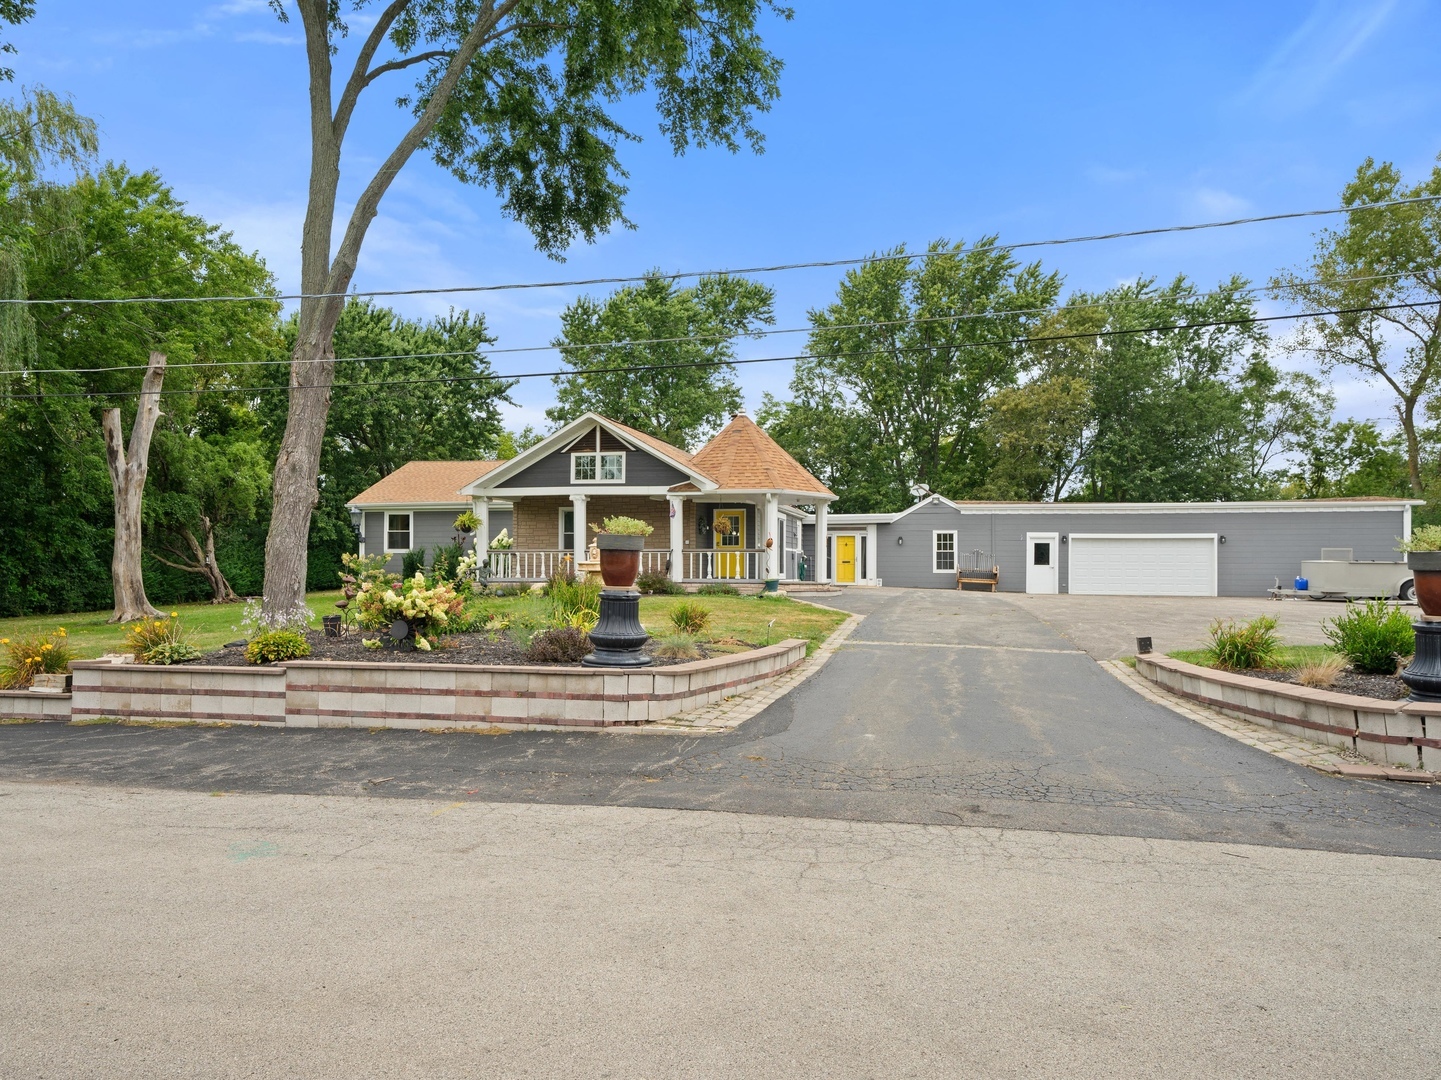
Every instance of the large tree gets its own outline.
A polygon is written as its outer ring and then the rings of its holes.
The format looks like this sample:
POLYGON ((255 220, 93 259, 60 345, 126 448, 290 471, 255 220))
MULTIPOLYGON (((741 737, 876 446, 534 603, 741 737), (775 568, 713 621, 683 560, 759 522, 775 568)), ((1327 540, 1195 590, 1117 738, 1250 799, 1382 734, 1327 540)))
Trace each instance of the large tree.
MULTIPOLYGON (((499 409, 513 383, 498 380, 482 350, 493 341, 482 315, 457 310, 427 321, 409 319, 366 300, 350 299, 342 312, 335 331, 336 375, 327 434, 322 451, 318 505, 309 534, 308 586, 332 586, 339 555, 353 543, 345 501, 409 461, 488 458, 497 455, 503 433, 499 409)), ((258 402, 273 441, 279 442, 286 427, 288 400, 284 393, 265 393, 258 402)), ((267 375, 283 387, 284 368, 269 368, 267 375)), ((283 328, 289 342, 299 330, 294 317, 283 328)))
POLYGON ((764 10, 791 16, 771 0, 410 0, 392 0, 382 5, 353 0, 351 9, 378 8, 341 83, 334 78, 339 42, 348 33, 340 0, 270 0, 282 19, 293 5, 303 25, 309 76, 311 172, 301 250, 301 300, 292 364, 288 421, 274 470, 273 518, 267 543, 264 599, 268 610, 291 609, 304 599, 308 524, 319 497, 318 480, 334 369, 333 336, 367 231, 397 173, 422 148, 463 182, 489 187, 503 198, 503 212, 528 227, 541 250, 557 254, 578 237, 588 241, 623 219, 624 173, 617 154, 617 143, 638 138, 607 110, 621 98, 652 91, 664 135, 678 154, 691 145, 762 145, 753 119, 777 97, 780 61, 764 48, 757 26, 764 10), (342 151, 356 107, 367 89, 402 70, 418 73, 413 91, 399 99, 415 119, 370 176, 334 242, 342 151))
POLYGON ((1339 314, 1320 314, 1301 323, 1292 345, 1314 356, 1327 374, 1338 368, 1349 368, 1388 387, 1395 396, 1394 408, 1405 440, 1409 484, 1413 495, 1423 493, 1421 442, 1417 421, 1417 408, 1433 389, 1441 361, 1441 201, 1441 164, 1418 184, 1407 186, 1394 165, 1366 159, 1342 192, 1342 205, 1355 208, 1341 228, 1321 230, 1310 262, 1296 271, 1278 275, 1272 283, 1277 297, 1306 310, 1339 314), (1367 211, 1366 205, 1427 196, 1431 200, 1367 211))
POLYGON ((563 310, 561 335, 553 342, 572 373, 555 377, 558 405, 547 410, 547 419, 561 425, 588 411, 598 412, 681 447, 695 447, 739 409, 743 400, 732 365, 735 338, 774 322, 772 289, 755 281, 723 275, 702 278, 694 287, 680 288, 657 273, 640 285, 620 288, 603 302, 584 296, 563 310), (640 365, 656 365, 657 370, 640 373, 623 369, 640 365))
POLYGON ((1059 277, 1035 263, 1023 266, 989 236, 971 247, 936 240, 923 258, 905 259, 903 247, 846 274, 834 303, 809 314, 812 326, 806 358, 797 364, 790 403, 768 401, 762 415, 774 438, 828 481, 840 472, 807 447, 808 431, 824 432, 819 444, 841 463, 864 470, 852 481, 857 493, 836 491, 845 510, 897 510, 910 503, 908 489, 917 482, 948 496, 970 495, 982 489, 990 463, 985 428, 989 398, 1016 381, 1021 371, 1023 348, 1013 341, 1033 330, 1061 287, 1059 277))

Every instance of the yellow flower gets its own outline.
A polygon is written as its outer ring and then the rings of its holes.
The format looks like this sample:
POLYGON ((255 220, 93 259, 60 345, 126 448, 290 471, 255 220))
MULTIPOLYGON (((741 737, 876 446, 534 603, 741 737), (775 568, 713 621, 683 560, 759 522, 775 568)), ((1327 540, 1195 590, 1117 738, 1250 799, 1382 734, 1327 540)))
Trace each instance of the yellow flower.
POLYGON ((4 644, 8 645, 10 642, 10 638, 0 638, 0 644, 4 644))
POLYGON ((173 611, 169 614, 171 618, 174 618, 178 617, 178 612, 173 611))
POLYGON ((57 635, 62 637, 67 636, 67 631, 62 627, 57 630, 57 635))
POLYGON ((46 643, 41 647, 42 651, 49 650, 53 648, 52 644, 46 643))

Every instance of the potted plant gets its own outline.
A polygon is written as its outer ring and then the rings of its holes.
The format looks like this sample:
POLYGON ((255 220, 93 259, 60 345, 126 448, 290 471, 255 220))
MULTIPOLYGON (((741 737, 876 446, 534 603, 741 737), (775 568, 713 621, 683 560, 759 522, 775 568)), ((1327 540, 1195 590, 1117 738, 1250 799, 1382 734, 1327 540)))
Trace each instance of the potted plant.
POLYGON ((1410 538, 1403 540, 1397 550, 1406 553, 1406 562, 1413 576, 1418 603, 1425 614, 1435 616, 1441 615, 1441 524, 1417 527, 1410 538))
POLYGON ((593 526, 599 551, 601 575, 605 585, 612 588, 631 589, 639 573, 641 552, 646 537, 653 532, 653 526, 638 519, 622 516, 606 518, 600 525, 593 526))

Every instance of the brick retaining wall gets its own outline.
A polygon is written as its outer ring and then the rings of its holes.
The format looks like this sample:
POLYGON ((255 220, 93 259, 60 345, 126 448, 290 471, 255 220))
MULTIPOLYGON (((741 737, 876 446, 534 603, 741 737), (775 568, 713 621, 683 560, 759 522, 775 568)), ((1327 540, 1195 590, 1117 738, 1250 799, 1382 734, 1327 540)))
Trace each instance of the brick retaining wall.
POLYGON ((0 705, 13 696, 32 709, 36 700, 65 698, 64 711, 56 704, 46 719, 120 718, 147 721, 192 721, 282 725, 292 727, 369 727, 424 728, 509 726, 532 727, 608 727, 657 721, 719 701, 786 672, 806 658, 806 642, 790 638, 775 645, 738 654, 634 671, 592 668, 298 661, 272 667, 245 668, 196 665, 166 667, 79 661, 72 664, 73 690, 71 695, 5 694, 0 705))
POLYGON ((1377 699, 1275 682, 1200 666, 1158 655, 1137 656, 1137 673, 1173 693, 1221 711, 1302 738, 1352 750, 1377 764, 1436 770, 1441 769, 1441 704, 1377 699))

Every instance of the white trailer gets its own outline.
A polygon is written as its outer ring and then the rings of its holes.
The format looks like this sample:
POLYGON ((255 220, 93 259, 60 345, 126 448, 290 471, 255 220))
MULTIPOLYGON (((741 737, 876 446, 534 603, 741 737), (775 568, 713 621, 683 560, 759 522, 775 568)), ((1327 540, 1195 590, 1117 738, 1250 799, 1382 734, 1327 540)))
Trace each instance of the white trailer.
POLYGON ((1306 591, 1292 594, 1318 599, 1399 599, 1406 602, 1415 602, 1415 588, 1412 574, 1405 562, 1383 561, 1358 561, 1353 558, 1353 550, 1349 548, 1322 549, 1320 560, 1302 560, 1300 576, 1308 580, 1306 591))

